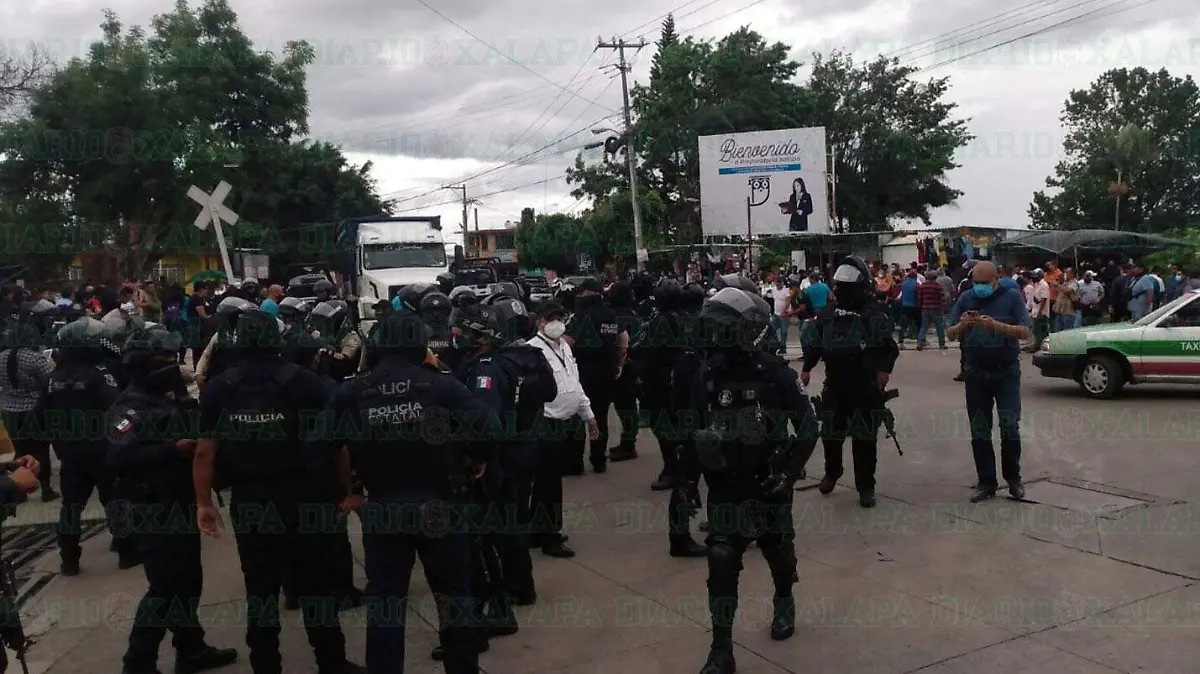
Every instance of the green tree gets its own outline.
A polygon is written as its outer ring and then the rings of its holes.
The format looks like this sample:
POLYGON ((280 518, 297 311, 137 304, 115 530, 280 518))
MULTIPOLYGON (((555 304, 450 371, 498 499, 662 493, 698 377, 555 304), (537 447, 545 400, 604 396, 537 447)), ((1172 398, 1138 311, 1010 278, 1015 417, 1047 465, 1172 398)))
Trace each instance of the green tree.
MULTIPOLYGON (((613 261, 628 268, 636 265, 636 248, 633 227, 633 211, 629 191, 623 189, 597 201, 595 207, 584 216, 582 232, 590 239, 581 238, 580 245, 591 248, 579 251, 593 254, 597 266, 603 268, 613 261)), ((650 191, 640 195, 639 203, 641 211, 643 240, 647 249, 653 250, 671 243, 667 217, 667 207, 657 192, 650 191)))
POLYGON ((842 232, 885 230, 893 219, 919 219, 929 224, 931 209, 951 204, 962 193, 948 186, 947 173, 958 166, 954 161, 955 153, 972 139, 965 120, 955 118, 956 104, 944 100, 949 87, 948 78, 936 78, 922 82, 911 78, 919 69, 901 65, 897 59, 880 58, 857 65, 850 56, 836 51, 827 57, 816 55, 805 91, 814 124, 826 127, 827 142, 836 159, 837 190, 835 219, 842 232))
POLYGON ((580 219, 568 214, 560 213, 535 215, 533 208, 525 208, 515 233, 515 243, 519 253, 521 264, 527 267, 544 267, 561 272, 574 270, 577 266, 579 253, 596 253, 595 238, 580 219))
POLYGON ((1046 180, 1048 190, 1035 192, 1029 213, 1034 229, 1068 229, 1099 226, 1158 233, 1187 228, 1200 212, 1200 188, 1193 178, 1200 173, 1200 148, 1194 139, 1200 125, 1200 88, 1191 77, 1175 78, 1164 69, 1153 71, 1139 68, 1109 70, 1086 89, 1073 91, 1066 102, 1062 119, 1067 132, 1063 147, 1065 156, 1046 180))
POLYGON ((377 197, 366 167, 349 166, 340 152, 328 145, 296 142, 308 129, 305 69, 315 57, 312 47, 301 41, 287 43, 280 55, 255 51, 226 0, 208 0, 195 11, 179 0, 172 12, 154 18, 151 32, 123 26, 115 14, 106 12, 101 40, 93 44, 85 58, 73 59, 30 95, 29 115, 3 128, 4 159, 0 163, 0 194, 8 201, 27 194, 15 217, 21 226, 83 233, 72 242, 84 250, 109 249, 130 276, 140 276, 169 250, 212 240, 211 232, 200 234, 191 225, 198 208, 185 195, 192 183, 211 190, 221 178, 238 183, 229 204, 247 221, 266 228, 287 227, 349 215, 376 214, 386 207, 377 197))

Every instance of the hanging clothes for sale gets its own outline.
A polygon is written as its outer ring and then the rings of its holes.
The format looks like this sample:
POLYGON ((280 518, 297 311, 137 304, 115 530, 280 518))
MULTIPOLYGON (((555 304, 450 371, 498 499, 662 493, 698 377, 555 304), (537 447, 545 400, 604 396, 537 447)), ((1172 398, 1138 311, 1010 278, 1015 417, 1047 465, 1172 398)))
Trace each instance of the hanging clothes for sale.
POLYGON ((946 240, 939 238, 937 248, 937 256, 939 267, 945 269, 948 265, 948 254, 946 240))
POLYGON ((922 241, 918 240, 916 243, 917 251, 917 260, 916 260, 918 264, 924 264, 925 258, 925 250, 922 241))
POLYGON ((975 259, 974 246, 973 242, 969 236, 962 236, 963 250, 963 254, 967 260, 975 259))

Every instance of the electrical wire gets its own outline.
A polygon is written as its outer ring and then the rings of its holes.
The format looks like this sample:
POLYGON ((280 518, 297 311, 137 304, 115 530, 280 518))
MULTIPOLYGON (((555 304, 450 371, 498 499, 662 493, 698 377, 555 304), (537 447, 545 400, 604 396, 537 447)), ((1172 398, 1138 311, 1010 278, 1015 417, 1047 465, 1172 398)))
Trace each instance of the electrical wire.
MULTIPOLYGON (((521 190, 561 180, 563 180, 563 176, 556 176, 553 178, 547 178, 534 182, 513 187, 494 191, 483 194, 475 195, 474 198, 480 199, 521 190)), ((446 201, 422 206, 396 210, 391 211, 393 215, 439 207, 449 205, 462 203, 461 199, 454 199, 446 201)))
POLYGON ((986 18, 947 32, 935 35, 906 46, 902 47, 880 54, 884 58, 906 58, 905 53, 933 44, 941 43, 949 39, 957 39, 963 35, 981 29, 993 26, 1011 18, 1016 18, 1014 14, 1020 15, 1039 8, 1044 9, 1057 4, 1061 4, 1070 0, 1043 0, 1029 3, 986 18))
POLYGON ((699 29, 740 13, 760 4, 766 0, 756 0, 744 6, 726 13, 685 30, 680 31, 679 34, 682 35, 693 33, 699 29))
POLYGON ((600 105, 597 101, 588 99, 547 77, 501 51, 478 36, 434 7, 425 0, 415 0, 421 5, 492 51, 526 71, 572 96, 583 100, 594 105, 600 105))
POLYGON ((956 57, 939 62, 924 68, 919 68, 917 72, 925 72, 991 51, 998 48, 1066 26, 1077 23, 1087 22, 1101 18, 1105 18, 1156 2, 1161 0, 1145 0, 1140 4, 1128 5, 1126 0, 1118 0, 1103 7, 1055 23, 987 47, 956 57), (1104 9, 1111 9, 1121 5, 1127 5, 1115 11, 1104 13, 1104 9))
MULTIPOLYGON (((918 61, 945 51, 952 51, 959 47, 978 42, 987 38, 1058 15, 1076 9, 1101 2, 1106 0, 1081 0, 1065 7, 1010 25, 994 30, 984 34, 959 41, 949 45, 934 45, 931 50, 901 60, 908 65, 913 65, 918 61)), ((1112 5, 1104 5, 1099 11, 1112 5)))
POLYGON ((698 0, 689 0, 675 7, 671 10, 655 18, 645 22, 622 34, 620 37, 627 38, 644 28, 663 21, 668 17, 673 15, 686 7, 700 1, 698 0))

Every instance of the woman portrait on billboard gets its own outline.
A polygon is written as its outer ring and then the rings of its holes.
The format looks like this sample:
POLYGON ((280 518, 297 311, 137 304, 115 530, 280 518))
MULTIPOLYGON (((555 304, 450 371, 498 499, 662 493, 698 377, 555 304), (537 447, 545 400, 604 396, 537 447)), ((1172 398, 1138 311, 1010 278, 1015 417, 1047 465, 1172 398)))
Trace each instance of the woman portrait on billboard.
POLYGON ((779 204, 782 214, 789 216, 789 232, 808 232, 808 217, 813 211, 812 197, 807 191, 805 183, 802 178, 796 178, 792 185, 792 192, 787 201, 779 204))

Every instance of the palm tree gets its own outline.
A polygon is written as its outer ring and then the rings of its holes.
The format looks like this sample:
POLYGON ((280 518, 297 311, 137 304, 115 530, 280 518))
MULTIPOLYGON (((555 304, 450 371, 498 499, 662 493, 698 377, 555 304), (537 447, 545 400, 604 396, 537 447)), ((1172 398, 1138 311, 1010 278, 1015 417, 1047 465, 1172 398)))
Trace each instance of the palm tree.
POLYGON ((1119 231, 1120 227, 1122 197, 1128 195, 1130 191, 1129 179, 1148 163, 1155 159, 1159 151, 1155 140, 1149 131, 1133 123, 1129 123, 1117 130, 1110 139, 1110 160, 1116 172, 1116 181, 1110 184, 1109 191, 1115 198, 1114 229, 1119 231))

